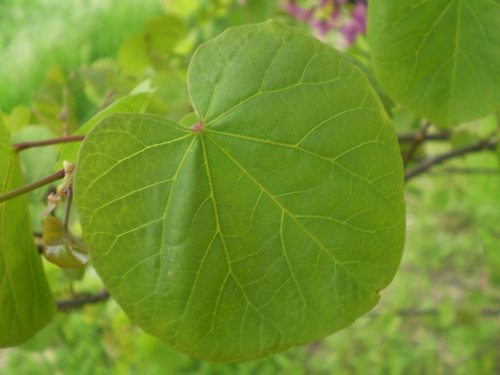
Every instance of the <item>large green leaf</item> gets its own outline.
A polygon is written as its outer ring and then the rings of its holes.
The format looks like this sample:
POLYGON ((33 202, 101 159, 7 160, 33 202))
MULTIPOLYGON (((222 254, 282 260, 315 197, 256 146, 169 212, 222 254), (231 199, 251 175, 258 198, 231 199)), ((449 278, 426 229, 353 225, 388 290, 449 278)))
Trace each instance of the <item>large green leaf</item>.
POLYGON ((440 126, 450 126, 484 116, 500 108, 500 2, 493 0, 429 0, 415 1, 371 0, 369 8, 368 34, 376 73, 382 85, 396 100, 440 126))
POLYGON ((258 358, 298 344, 311 342, 345 327, 377 304, 380 290, 386 287, 398 269, 404 238, 403 175, 395 134, 380 102, 364 75, 336 52, 305 33, 271 22, 255 25, 233 28, 198 48, 190 65, 188 81, 193 104, 199 120, 191 129, 154 115, 111 115, 95 127, 81 147, 75 182, 75 196, 82 221, 84 236, 97 271, 122 308, 140 327, 184 352, 203 359, 226 362, 258 358))
MULTIPOLYGON (((0 204, 0 347, 4 347, 16 345, 28 339, 51 320, 55 310, 55 306, 43 270, 41 260, 34 245, 31 228, 26 197, 22 196, 0 204)), ((11 146, 4 126, 0 122, 0 194, 18 187, 23 183, 18 157, 11 146)))

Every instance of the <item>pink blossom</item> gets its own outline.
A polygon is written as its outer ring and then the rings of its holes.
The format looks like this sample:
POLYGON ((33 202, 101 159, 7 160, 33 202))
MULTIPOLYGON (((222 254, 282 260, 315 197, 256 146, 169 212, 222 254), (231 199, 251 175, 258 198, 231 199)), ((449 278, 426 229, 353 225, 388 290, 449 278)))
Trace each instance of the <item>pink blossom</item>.
POLYGON ((352 18, 344 24, 341 28, 341 32, 348 43, 349 44, 353 44, 355 41, 358 34, 366 33, 366 5, 362 3, 358 3, 354 9, 352 13, 352 18))
POLYGON ((313 11, 311 10, 305 9, 297 5, 295 1, 292 1, 288 3, 286 7, 286 11, 291 15, 295 17, 300 20, 305 21, 310 19, 312 15, 313 11))

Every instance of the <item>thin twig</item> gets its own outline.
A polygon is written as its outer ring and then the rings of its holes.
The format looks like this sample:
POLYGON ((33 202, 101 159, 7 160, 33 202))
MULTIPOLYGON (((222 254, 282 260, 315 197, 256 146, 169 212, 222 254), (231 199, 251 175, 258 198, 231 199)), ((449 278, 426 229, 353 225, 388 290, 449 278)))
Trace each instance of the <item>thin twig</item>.
POLYGON ((101 103, 99 107, 98 111, 100 111, 106 108, 111 102, 116 92, 114 91, 116 90, 109 90, 101 103))
POLYGON ((66 136, 58 138, 51 139, 40 141, 25 142, 14 144, 12 145, 14 149, 18 152, 30 148, 46 146, 72 142, 83 141, 85 137, 84 135, 69 135, 71 136, 66 136))
POLYGON ((56 306, 59 311, 68 311, 78 309, 90 304, 94 304, 106 301, 110 298, 110 294, 107 290, 103 290, 100 292, 95 294, 87 295, 76 295, 75 298, 64 300, 60 300, 56 301, 56 306))
POLYGON ((496 174, 500 175, 500 169, 491 167, 491 168, 487 167, 479 168, 469 168, 463 167, 465 168, 453 167, 449 167, 445 168, 441 168, 434 172, 429 173, 433 175, 450 174, 454 174, 475 175, 496 175, 496 174))
MULTIPOLYGON (((398 315, 404 317, 434 317, 439 315, 440 313, 439 309, 434 308, 422 309, 410 309, 400 309, 390 313, 393 315, 398 315)), ((495 317, 500 316, 500 309, 494 308, 485 308, 478 311, 478 315, 479 314, 484 317, 495 317)), ((373 311, 368 314, 369 317, 377 317, 390 312, 384 311, 373 311)))
MULTIPOLYGON (((450 133, 446 132, 441 132, 443 133, 436 133, 426 134, 426 141, 445 141, 450 139, 450 133)), ((409 143, 413 142, 417 139, 416 138, 420 137, 420 132, 415 133, 399 134, 398 135, 398 142, 401 143, 409 143)))
POLYGON ((410 170, 405 173, 405 182, 425 172, 435 165, 443 162, 450 159, 472 153, 485 150, 486 149, 494 150, 496 147, 496 141, 489 138, 488 139, 482 140, 474 144, 470 145, 460 148, 429 158, 425 160, 420 164, 414 168, 410 170))
POLYGON ((23 194, 27 193, 40 187, 50 184, 50 183, 64 178, 65 174, 64 168, 54 173, 39 180, 23 186, 16 189, 0 195, 0 203, 16 197, 23 194))
POLYGON ((423 142, 425 142, 428 131, 431 125, 430 122, 426 122, 419 133, 417 133, 415 137, 413 142, 410 145, 408 150, 405 154, 403 158, 403 165, 405 166, 411 161, 419 147, 421 146, 423 142))

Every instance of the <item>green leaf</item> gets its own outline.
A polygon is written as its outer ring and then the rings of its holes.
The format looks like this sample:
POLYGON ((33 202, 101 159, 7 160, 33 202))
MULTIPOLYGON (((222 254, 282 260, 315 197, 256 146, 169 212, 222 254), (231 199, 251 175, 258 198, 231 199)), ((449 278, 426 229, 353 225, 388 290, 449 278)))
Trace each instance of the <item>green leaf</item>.
POLYGON ((500 108, 500 34, 498 30, 500 19, 500 2, 493 0, 425 0, 417 2, 410 0, 395 2, 391 0, 372 0, 369 7, 368 32, 373 59, 374 68, 380 82, 391 96, 404 105, 440 126, 451 126, 485 116, 500 108))
POLYGON ((24 127, 28 125, 33 122, 33 118, 32 112, 30 108, 26 106, 17 106, 13 108, 8 116, 4 114, 0 115, 3 119, 5 125, 11 134, 22 129, 24 127))
POLYGON ((311 342, 345 327, 378 303, 380 290, 388 286, 399 264, 404 238, 403 173, 395 133, 378 98, 365 76, 330 47, 301 31, 273 22, 228 29, 220 36, 198 47, 189 69, 188 82, 193 104, 199 120, 191 129, 155 115, 113 115, 96 125, 82 146, 75 179, 75 197, 82 222, 83 235, 98 274, 130 318, 142 328, 189 355, 212 361, 227 362, 259 358, 295 345, 311 342))
MULTIPOLYGON (((143 112, 147 105, 151 94, 151 89, 145 89, 147 90, 131 94, 119 99, 98 113, 73 133, 76 135, 83 135, 88 133, 100 120, 113 113, 143 112)), ((67 160, 72 162, 76 161, 79 149, 80 149, 80 144, 76 143, 68 143, 61 146, 60 156, 60 160, 67 160)))
POLYGON ((151 19, 146 23, 144 30, 144 38, 149 51, 165 54, 174 50, 177 44, 186 34, 187 30, 185 22, 177 16, 165 14, 151 19))
POLYGON ((392 117, 395 105, 395 103, 387 94, 376 79, 373 71, 372 67, 366 64, 354 57, 348 54, 342 55, 350 62, 354 65, 358 67, 366 76, 377 93, 388 115, 392 117))
POLYGON ((231 26, 243 25, 246 24, 260 22, 264 21, 270 18, 276 13, 277 7, 277 0, 247 0, 247 1, 238 3, 233 5, 228 14, 228 20, 231 26))
POLYGON ((43 232, 44 256, 50 262, 62 268, 68 269, 81 268, 88 262, 88 255, 85 249, 84 244, 70 233, 64 230, 64 226, 62 222, 55 217, 49 216, 45 219, 43 232))
MULTIPOLYGON (((46 146, 31 149, 27 149, 20 153, 21 168, 25 183, 30 183, 39 180, 53 172, 58 156, 57 146, 46 146)), ((40 214, 44 209, 46 205, 44 198, 48 194, 49 186, 37 189, 28 193, 29 210, 33 229, 39 233, 42 229, 40 218, 40 214)), ((12 136, 12 142, 17 143, 34 141, 38 141, 55 138, 57 136, 46 127, 41 125, 30 125, 24 127, 12 136)))
MULTIPOLYGON (((22 196, 0 203, 0 340, 0 347, 4 347, 17 345, 31 337, 51 320, 55 310, 55 306, 44 274, 42 264, 33 241, 26 196, 22 196)), ((19 161, 17 155, 12 148, 4 126, 0 122, 0 194, 15 189, 23 184, 19 161)))
POLYGON ((160 58, 174 50, 177 45, 184 37, 187 31, 184 21, 178 17, 173 15, 163 15, 151 19, 147 22, 142 31, 137 32, 129 36, 124 42, 120 48, 118 54, 118 60, 121 66, 126 73, 134 75, 139 75, 143 73, 146 68, 154 63, 156 59, 160 58))
MULTIPOLYGON (((497 152, 497 156, 499 165, 500 167, 500 147, 499 142, 497 142, 496 150, 497 152)), ((498 131, 497 132, 497 137, 500 138, 500 130, 498 131)))
POLYGON ((118 61, 121 67, 126 74, 139 75, 150 65, 150 58, 147 51, 143 33, 141 32, 137 32, 127 37, 122 44, 118 52, 118 61))

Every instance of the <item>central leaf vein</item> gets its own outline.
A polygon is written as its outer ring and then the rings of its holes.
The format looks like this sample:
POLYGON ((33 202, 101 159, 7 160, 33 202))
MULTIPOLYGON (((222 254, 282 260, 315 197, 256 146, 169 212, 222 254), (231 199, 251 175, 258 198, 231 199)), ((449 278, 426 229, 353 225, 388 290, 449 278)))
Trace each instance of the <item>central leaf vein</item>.
MULTIPOLYGON (((239 287, 248 305, 250 305, 259 315, 263 320, 267 320, 278 331, 281 336, 283 335, 281 328, 274 323, 271 319, 267 318, 257 306, 250 299, 244 287, 236 276, 236 275, 233 269, 228 247, 224 236, 220 222, 220 215, 218 211, 215 194, 214 192, 213 179, 211 175, 206 147, 204 137, 200 137, 201 141, 209 188, 213 206, 215 223, 217 232, 221 240, 228 268, 228 274, 232 277, 239 287)), ((214 309, 217 310, 217 304, 214 309)), ((215 310, 214 312, 214 320, 215 318, 215 310)))

